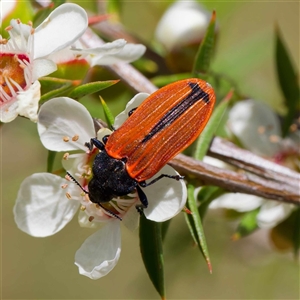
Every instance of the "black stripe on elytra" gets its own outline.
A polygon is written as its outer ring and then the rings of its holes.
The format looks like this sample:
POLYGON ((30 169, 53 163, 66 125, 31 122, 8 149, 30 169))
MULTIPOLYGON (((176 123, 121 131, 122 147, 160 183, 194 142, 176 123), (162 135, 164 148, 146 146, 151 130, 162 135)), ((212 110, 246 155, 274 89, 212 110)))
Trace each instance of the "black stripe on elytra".
POLYGON ((208 104, 210 102, 209 97, 209 96, 206 92, 202 90, 198 84, 190 82, 191 83, 188 83, 191 88, 191 92, 183 99, 163 116, 160 120, 153 128, 144 138, 141 143, 144 143, 151 139, 154 135, 162 130, 171 124, 183 114, 189 107, 193 105, 198 101, 203 101, 208 104))

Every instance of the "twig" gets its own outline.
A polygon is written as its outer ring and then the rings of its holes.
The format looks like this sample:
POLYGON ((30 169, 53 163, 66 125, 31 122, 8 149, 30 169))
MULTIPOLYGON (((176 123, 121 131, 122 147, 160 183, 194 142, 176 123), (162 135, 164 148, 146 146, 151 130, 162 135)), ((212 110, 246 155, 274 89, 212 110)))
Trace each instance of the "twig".
POLYGON ((293 186, 298 186, 298 192, 300 188, 300 174, 288 168, 263 158, 248 151, 238 147, 234 144, 230 142, 219 137, 215 137, 213 140, 209 150, 208 155, 219 159, 235 166, 242 169, 258 175, 262 177, 293 186))
POLYGON ((299 186, 293 186, 267 179, 262 178, 245 172, 239 173, 229 170, 222 169, 215 167, 179 153, 169 164, 181 173, 180 174, 197 180, 200 185, 215 185, 226 189, 232 192, 236 192, 250 194, 269 199, 300 205, 299 186))

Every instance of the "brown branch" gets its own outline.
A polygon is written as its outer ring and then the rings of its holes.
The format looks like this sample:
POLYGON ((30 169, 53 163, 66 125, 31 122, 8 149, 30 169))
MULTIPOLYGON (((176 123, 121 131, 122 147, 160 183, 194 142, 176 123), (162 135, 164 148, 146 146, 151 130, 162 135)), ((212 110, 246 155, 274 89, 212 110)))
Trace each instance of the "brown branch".
MULTIPOLYGON (((268 199, 300 205, 299 188, 299 174, 287 168, 280 166, 236 146, 219 138, 215 138, 212 143, 209 152, 211 156, 215 157, 254 174, 237 172, 222 169, 215 167, 181 154, 175 157, 170 163, 177 171, 189 178, 192 177, 197 180, 201 184, 219 186, 233 192, 237 192, 255 195, 268 199)), ((121 63, 106 68, 122 79, 134 92, 143 92, 152 93, 157 89, 146 77, 130 65, 121 63)), ((88 47, 98 47, 104 43, 92 30, 88 29, 86 33, 82 38, 83 44, 88 47)))
POLYGON ((255 175, 243 172, 244 173, 239 173, 229 170, 222 169, 215 167, 179 153, 169 164, 173 167, 181 174, 187 176, 187 177, 196 179, 200 185, 215 185, 226 189, 232 192, 236 192, 250 194, 262 197, 267 199, 271 199, 283 202, 294 203, 292 204, 300 205, 299 190, 299 186, 293 186, 267 179, 264 179, 255 175))
POLYGON ((272 179, 275 181, 294 186, 300 187, 300 174, 288 168, 263 158, 248 151, 244 149, 239 148, 234 144, 230 142, 219 137, 215 137, 213 140, 209 150, 208 155, 221 160, 232 165, 260 176, 267 179, 272 179))

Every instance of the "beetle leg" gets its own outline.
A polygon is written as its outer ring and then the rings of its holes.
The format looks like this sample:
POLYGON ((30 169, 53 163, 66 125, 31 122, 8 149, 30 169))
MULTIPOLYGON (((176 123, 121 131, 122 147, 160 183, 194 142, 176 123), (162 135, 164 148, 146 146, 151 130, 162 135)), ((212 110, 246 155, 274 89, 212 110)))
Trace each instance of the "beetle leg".
POLYGON ((96 138, 92 138, 91 137, 90 142, 86 142, 85 145, 90 151, 92 150, 93 146, 94 146, 101 150, 104 150, 105 148, 104 144, 96 138))
POLYGON ((130 117, 137 108, 138 107, 131 109, 128 113, 128 117, 130 117))
POLYGON ((142 209, 143 208, 147 208, 148 204, 147 196, 146 195, 139 186, 136 186, 137 191, 140 201, 143 204, 141 205, 137 205, 136 207, 138 212, 141 213, 142 209))
POLYGON ((159 175, 159 176, 148 183, 147 183, 144 181, 139 183, 142 187, 146 187, 153 184, 154 183, 161 179, 165 177, 177 180, 178 181, 184 179, 184 177, 179 175, 174 175, 163 174, 159 175))
POLYGON ((136 205, 136 209, 139 214, 142 215, 143 213, 144 208, 143 205, 136 205))

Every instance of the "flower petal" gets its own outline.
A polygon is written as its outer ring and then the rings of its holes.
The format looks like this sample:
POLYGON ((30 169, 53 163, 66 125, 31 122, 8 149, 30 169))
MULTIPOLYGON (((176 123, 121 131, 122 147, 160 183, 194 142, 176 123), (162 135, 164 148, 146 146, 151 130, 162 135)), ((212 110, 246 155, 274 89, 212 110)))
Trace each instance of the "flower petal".
MULTIPOLYGON (((148 207, 144 209, 144 213, 147 219, 159 222, 162 222, 172 218, 182 210, 186 202, 187 196, 187 191, 186 186, 184 180, 177 181, 173 179, 167 178, 163 178, 155 183, 143 189, 147 197, 148 201, 148 207)), ((153 179, 157 177, 161 174, 175 175, 179 175, 174 169, 167 165, 159 171, 154 178, 149 179, 149 183, 153 179)))
POLYGON ((57 51, 73 44, 85 31, 88 25, 88 19, 85 10, 78 5, 70 3, 61 5, 52 12, 44 21, 44 22, 37 27, 34 34, 34 58, 38 58, 46 56, 55 51, 57 51))
POLYGON ((295 207, 291 204, 281 203, 273 201, 266 201, 262 206, 257 216, 257 220, 259 228, 271 228, 275 226, 287 218, 291 213, 294 208, 295 207))
POLYGON ((128 113, 133 109, 138 107, 150 94, 146 93, 137 93, 127 104, 125 110, 120 113, 120 114, 116 116, 114 125, 115 129, 119 128, 125 121, 128 117, 128 113))
MULTIPOLYGON (((15 43, 16 42, 21 49, 24 47, 20 47, 23 42, 24 42, 23 38, 28 39, 31 34, 32 27, 26 24, 24 24, 15 19, 12 19, 10 22, 10 26, 12 27, 8 32, 11 38, 11 42, 13 38, 14 39, 17 39, 12 43, 15 43)), ((24 48, 25 52, 27 50, 29 50, 24 48)))
POLYGON ((63 168, 71 174, 74 174, 79 173, 80 175, 85 173, 86 172, 86 168, 84 168, 87 163, 87 155, 84 153, 75 153, 77 154, 73 154, 69 155, 67 159, 63 159, 62 162, 63 168))
POLYGON ((0 121, 4 123, 10 122, 14 120, 18 115, 17 109, 18 107, 18 102, 17 100, 13 100, 15 101, 13 102, 10 101, 5 104, 1 104, 0 109, 0 121))
POLYGON ((90 217, 85 211, 79 210, 78 218, 78 222, 81 227, 86 228, 99 228, 99 227, 104 224, 99 222, 90 221, 90 217))
POLYGON ((223 169, 233 169, 232 165, 227 164, 220 160, 209 156, 204 156, 203 161, 203 162, 216 167, 223 169))
POLYGON ((132 205, 127 211, 123 217, 122 220, 122 224, 128 228, 129 230, 134 231, 138 228, 139 224, 139 215, 135 206, 136 205, 132 205))
POLYGON ((92 279, 98 279, 106 275, 114 268, 118 261, 120 256, 121 250, 121 245, 120 220, 113 220, 109 222, 105 226, 86 239, 80 248, 76 253, 75 258, 75 263, 79 269, 79 273, 88 277, 92 279))
POLYGON ((127 42, 123 39, 119 39, 112 42, 106 43, 100 46, 95 48, 91 48, 83 49, 72 47, 71 50, 79 54, 87 55, 91 55, 98 56, 113 55, 121 51, 126 44, 127 42))
POLYGON ((240 193, 227 193, 217 198, 210 204, 209 208, 214 209, 220 208, 233 209, 239 212, 244 212, 253 210, 259 207, 264 201, 264 199, 253 195, 244 194, 240 193))
POLYGON ((210 16, 208 12, 198 3, 195 1, 178 1, 171 5, 168 9, 163 16, 157 26, 155 34, 157 40, 163 44, 169 51, 174 48, 179 47, 183 45, 194 43, 198 41, 204 37, 206 29, 208 25, 210 16))
POLYGON ((55 151, 68 151, 81 149, 85 151, 86 147, 84 146, 85 142, 89 142, 91 137, 95 136, 95 132, 92 118, 86 108, 81 104, 70 98, 64 97, 58 97, 50 100, 42 105, 38 117, 38 130, 42 143, 47 149, 55 151), (71 139, 77 135, 78 135, 78 140, 74 141, 71 139), (69 137, 69 142, 64 142, 64 137, 69 137))
POLYGON ((269 157, 272 156, 279 151, 280 147, 279 143, 272 142, 272 137, 280 138, 281 132, 279 120, 273 111, 266 105, 258 101, 249 99, 244 101, 239 102, 230 110, 229 115, 228 125, 230 129, 238 138, 242 143, 245 148, 260 155, 264 155, 269 157))
POLYGON ((119 52, 112 55, 102 55, 96 56, 92 58, 92 66, 99 65, 110 65, 122 62, 127 63, 133 62, 134 61, 138 59, 145 53, 146 49, 145 45, 139 44, 126 44, 119 52))
POLYGON ((37 121, 37 117, 38 105, 41 95, 41 91, 40 90, 41 86, 39 82, 39 81, 36 80, 27 90, 23 92, 19 92, 17 96, 18 105, 17 112, 20 116, 24 116, 28 118, 32 121, 35 122, 37 121))
MULTIPOLYGON (((47 56, 47 60, 48 59, 52 61, 56 64, 60 64, 73 61, 78 59, 78 53, 74 52, 71 48, 67 47, 58 51, 56 51, 47 56)), ((78 40, 71 46, 76 45, 76 47, 82 47, 82 45, 80 41, 78 40)))
MULTIPOLYGON (((37 173, 26 178, 22 183, 19 190, 14 210, 15 221, 19 229, 32 236, 39 237, 44 237, 52 235, 59 231, 68 223, 69 223, 78 209, 79 205, 79 201, 68 200, 65 194, 68 192, 60 187, 67 181, 64 179, 55 175, 47 173, 37 173)), ((71 189, 68 190, 72 192, 71 189)))
POLYGON ((37 59, 33 61, 33 65, 32 76, 33 80, 37 80, 37 79, 52 73, 57 70, 57 68, 56 64, 52 61, 48 59, 37 59))
POLYGON ((17 4, 17 1, 15 0, 12 0, 8 1, 1 1, 1 11, 2 9, 1 16, 1 23, 15 8, 17 4))

